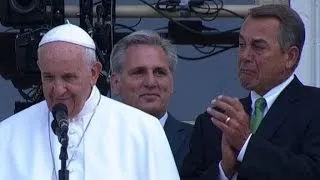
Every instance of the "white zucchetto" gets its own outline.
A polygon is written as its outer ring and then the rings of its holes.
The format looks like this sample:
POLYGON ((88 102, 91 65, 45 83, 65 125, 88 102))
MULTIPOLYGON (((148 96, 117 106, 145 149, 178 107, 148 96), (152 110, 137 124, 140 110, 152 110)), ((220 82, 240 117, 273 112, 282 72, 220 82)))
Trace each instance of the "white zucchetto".
POLYGON ((40 42, 38 46, 39 47, 43 45, 48 43, 61 41, 63 42, 67 42, 75 44, 89 48, 95 50, 95 44, 93 40, 86 31, 85 31, 81 28, 75 25, 68 23, 66 24, 60 25, 55 27, 47 32, 43 37, 40 42))

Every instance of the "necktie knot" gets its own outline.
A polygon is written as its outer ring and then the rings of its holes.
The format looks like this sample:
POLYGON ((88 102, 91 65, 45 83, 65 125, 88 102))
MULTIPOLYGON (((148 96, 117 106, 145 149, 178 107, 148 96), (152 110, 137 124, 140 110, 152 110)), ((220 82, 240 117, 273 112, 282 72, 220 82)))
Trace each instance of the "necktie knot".
POLYGON ((254 107, 254 111, 252 115, 251 120, 250 127, 252 132, 255 133, 259 126, 263 118, 263 116, 264 110, 267 104, 265 99, 263 98, 258 98, 255 102, 254 107))
POLYGON ((261 111, 263 111, 266 106, 266 104, 267 104, 265 99, 263 98, 258 98, 255 102, 255 111, 257 109, 261 111))

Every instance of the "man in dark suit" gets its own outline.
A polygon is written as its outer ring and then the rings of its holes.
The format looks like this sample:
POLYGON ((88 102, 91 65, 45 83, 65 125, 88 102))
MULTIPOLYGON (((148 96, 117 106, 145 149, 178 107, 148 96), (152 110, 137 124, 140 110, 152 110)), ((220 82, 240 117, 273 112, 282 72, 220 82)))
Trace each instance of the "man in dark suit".
POLYGON ((189 147, 189 142, 192 130, 192 125, 177 120, 171 115, 167 111, 170 97, 173 91, 173 76, 178 59, 175 47, 167 40, 160 37, 158 33, 146 30, 140 30, 142 31, 137 31, 121 39, 115 46, 111 54, 111 88, 113 93, 120 96, 122 102, 139 109, 158 118, 163 127, 170 145, 178 170, 180 170, 184 156, 188 153, 189 147))
POLYGON ((190 153, 185 157, 181 174, 183 179, 194 179, 213 180, 217 179, 260 180, 320 180, 320 113, 318 105, 320 101, 320 89, 312 87, 304 86, 293 73, 299 61, 305 38, 305 31, 303 22, 295 11, 284 5, 264 5, 250 10, 240 30, 238 60, 238 76, 243 87, 251 91, 247 98, 241 99, 225 96, 219 96, 212 101, 211 105, 204 114, 198 115, 190 143, 190 153))
POLYGON ((193 127, 191 124, 185 123, 175 119, 170 113, 168 113, 168 117, 164 126, 164 130, 171 148, 175 161, 179 171, 180 171, 185 156, 189 151, 189 143, 193 127))

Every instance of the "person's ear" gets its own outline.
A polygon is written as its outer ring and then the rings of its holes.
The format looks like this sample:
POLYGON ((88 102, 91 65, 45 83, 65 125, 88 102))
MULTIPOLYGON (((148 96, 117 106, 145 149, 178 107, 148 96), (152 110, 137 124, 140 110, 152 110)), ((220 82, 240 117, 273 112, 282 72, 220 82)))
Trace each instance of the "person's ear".
POLYGON ((287 56, 285 64, 286 62, 286 68, 289 69, 293 69, 293 68, 298 62, 299 51, 298 47, 294 46, 290 47, 287 51, 287 56))
POLYGON ((110 84, 111 90, 115 95, 119 95, 120 91, 120 74, 115 73, 111 73, 110 80, 110 84))
POLYGON ((98 79, 102 69, 102 66, 100 62, 96 62, 92 65, 91 69, 91 73, 92 85, 96 85, 98 79))

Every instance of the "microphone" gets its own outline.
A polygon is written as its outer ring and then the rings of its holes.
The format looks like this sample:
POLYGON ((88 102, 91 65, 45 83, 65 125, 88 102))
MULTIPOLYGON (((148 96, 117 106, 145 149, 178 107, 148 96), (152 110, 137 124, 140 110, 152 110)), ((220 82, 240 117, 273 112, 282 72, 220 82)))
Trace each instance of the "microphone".
POLYGON ((51 123, 51 127, 55 135, 60 136, 61 135, 60 128, 59 130, 57 120, 54 119, 51 123))
POLYGON ((68 116, 68 111, 67 106, 61 103, 57 103, 59 104, 54 105, 52 109, 52 112, 53 116, 56 121, 57 124, 59 129, 60 129, 61 133, 67 133, 68 131, 68 127, 69 123, 67 118, 68 116))
POLYGON ((59 171, 59 180, 69 180, 69 172, 67 169, 67 164, 68 154, 67 150, 68 144, 68 127, 69 123, 67 118, 68 116, 68 110, 65 104, 60 103, 56 104, 52 107, 52 112, 54 119, 51 124, 51 127, 56 135, 58 136, 58 139, 61 144, 59 159, 61 160, 61 168, 59 171))

